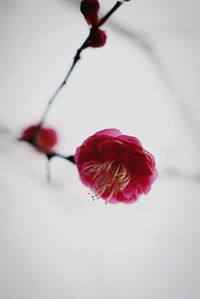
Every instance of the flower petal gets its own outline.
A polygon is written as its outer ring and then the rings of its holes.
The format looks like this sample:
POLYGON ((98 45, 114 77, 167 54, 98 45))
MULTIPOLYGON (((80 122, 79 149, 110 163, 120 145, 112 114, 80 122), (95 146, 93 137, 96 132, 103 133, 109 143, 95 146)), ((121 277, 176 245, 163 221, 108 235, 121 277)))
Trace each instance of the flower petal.
POLYGON ((108 160, 106 159, 112 160, 116 160, 121 159, 126 149, 126 148, 123 143, 115 139, 111 140, 107 140, 99 143, 97 147, 98 152, 101 157, 102 160, 108 160))
POLYGON ((103 135, 116 137, 120 135, 122 135, 121 131, 118 131, 120 130, 113 128, 109 128, 111 129, 105 129, 97 132, 93 135, 103 135))

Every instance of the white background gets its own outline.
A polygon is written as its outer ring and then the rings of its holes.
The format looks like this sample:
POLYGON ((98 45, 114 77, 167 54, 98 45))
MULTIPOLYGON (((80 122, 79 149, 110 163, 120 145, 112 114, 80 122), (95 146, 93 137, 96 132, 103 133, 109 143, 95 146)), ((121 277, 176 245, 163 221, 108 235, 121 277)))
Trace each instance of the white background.
MULTIPOLYGON (((199 28, 200 6, 198 0, 149 0, 131 1, 124 4, 103 27, 108 37, 106 46, 100 49, 89 49, 85 50, 69 81, 69 85, 63 89, 48 116, 45 124, 57 128, 60 138, 57 150, 67 155, 74 153, 76 148, 89 136, 99 130, 112 127, 118 128, 124 133, 139 137, 146 149, 153 153, 156 159, 159 176, 150 193, 131 205, 105 205, 101 200, 93 202, 87 190, 81 183, 75 166, 56 157, 51 163, 52 185, 46 183, 46 159, 29 146, 15 141, 12 135, 3 134, 3 127, 9 128, 17 137, 25 126, 38 122, 49 98, 63 79, 77 49, 88 35, 88 27, 79 11, 79 2, 63 0, 0 0, 0 81, 0 120, 1 124, 0 147, 0 223, 0 299, 108 299, 112 298, 119 299, 198 299, 200 295, 200 269, 199 265, 200 239, 199 217, 200 199, 200 147, 199 134, 200 126, 199 109, 200 47, 199 28)), ((105 12, 116 2, 109 0, 101 0, 101 14, 105 12)))

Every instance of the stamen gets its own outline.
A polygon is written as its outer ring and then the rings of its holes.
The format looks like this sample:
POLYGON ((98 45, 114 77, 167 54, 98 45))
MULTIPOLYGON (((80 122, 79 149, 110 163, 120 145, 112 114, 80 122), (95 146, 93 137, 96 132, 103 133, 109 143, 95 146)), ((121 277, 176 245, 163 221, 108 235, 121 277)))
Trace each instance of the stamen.
POLYGON ((127 170, 124 165, 120 162, 116 161, 108 161, 104 162, 97 162, 85 167, 82 171, 82 175, 88 176, 92 176, 93 180, 93 185, 91 189, 96 194, 96 198, 102 196, 105 192, 109 194, 106 200, 107 201, 108 201, 119 192, 124 192, 122 191, 126 188, 130 181, 130 176, 127 170))

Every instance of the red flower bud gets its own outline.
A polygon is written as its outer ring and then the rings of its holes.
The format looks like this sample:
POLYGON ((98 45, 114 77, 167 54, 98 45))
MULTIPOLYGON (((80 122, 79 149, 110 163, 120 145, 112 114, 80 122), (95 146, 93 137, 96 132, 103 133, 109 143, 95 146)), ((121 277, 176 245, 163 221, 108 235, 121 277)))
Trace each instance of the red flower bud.
POLYGON ((51 128, 40 127, 39 125, 34 125, 25 129, 22 133, 20 140, 26 141, 30 143, 42 152, 46 150, 50 150, 56 145, 58 138, 57 134, 55 130, 51 128))
POLYGON ((85 18, 88 23, 89 24, 93 25, 97 25, 99 21, 98 14, 99 8, 100 6, 98 1, 96 0, 84 0, 81 2, 80 9, 85 18))
POLYGON ((85 18, 88 24, 91 25, 98 25, 99 21, 99 19, 98 15, 87 15, 89 16, 85 16, 85 18))
POLYGON ((102 30, 98 28, 94 27, 93 27, 90 32, 90 35, 88 39, 88 46, 93 47, 93 48, 100 47, 104 46, 104 45, 106 42, 107 37, 105 31, 102 30))

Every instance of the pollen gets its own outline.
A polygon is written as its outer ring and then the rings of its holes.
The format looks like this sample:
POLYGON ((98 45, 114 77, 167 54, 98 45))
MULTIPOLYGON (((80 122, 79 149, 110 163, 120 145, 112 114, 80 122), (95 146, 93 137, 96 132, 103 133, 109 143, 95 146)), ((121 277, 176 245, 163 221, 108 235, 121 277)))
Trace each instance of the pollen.
POLYGON ((92 190, 96 195, 100 197, 101 197, 105 192, 108 196, 106 200, 108 201, 119 192, 123 192, 124 190, 130 182, 130 176, 126 168, 121 162, 115 161, 106 161, 104 162, 96 162, 89 165, 85 167, 82 171, 82 175, 87 176, 91 176, 93 180, 92 190))

